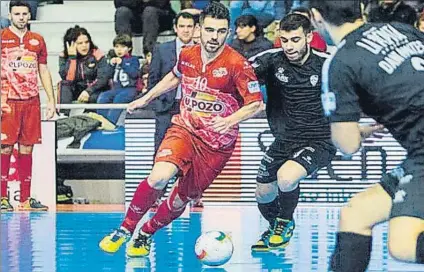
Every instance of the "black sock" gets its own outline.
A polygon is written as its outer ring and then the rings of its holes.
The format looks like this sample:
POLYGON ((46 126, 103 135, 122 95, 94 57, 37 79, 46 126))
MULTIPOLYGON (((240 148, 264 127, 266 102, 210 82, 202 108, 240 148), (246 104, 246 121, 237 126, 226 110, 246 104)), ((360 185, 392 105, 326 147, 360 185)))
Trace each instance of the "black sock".
POLYGON ((424 264, 424 232, 422 232, 418 237, 417 241, 416 256, 416 262, 422 264, 424 264))
POLYGON ((279 206, 280 208, 278 216, 279 218, 287 220, 293 220, 293 215, 294 211, 298 204, 300 192, 300 187, 298 186, 295 190, 288 192, 283 192, 279 189, 279 197, 278 195, 279 202, 279 206))
POLYGON ((330 261, 331 270, 335 272, 363 272, 367 269, 370 259, 372 244, 372 237, 348 232, 338 232, 337 235, 336 246, 330 261))
POLYGON ((279 208, 278 197, 276 197, 272 202, 266 203, 258 203, 258 206, 259 210, 263 216, 270 224, 272 226, 274 223, 275 218, 277 217, 279 212, 279 208))

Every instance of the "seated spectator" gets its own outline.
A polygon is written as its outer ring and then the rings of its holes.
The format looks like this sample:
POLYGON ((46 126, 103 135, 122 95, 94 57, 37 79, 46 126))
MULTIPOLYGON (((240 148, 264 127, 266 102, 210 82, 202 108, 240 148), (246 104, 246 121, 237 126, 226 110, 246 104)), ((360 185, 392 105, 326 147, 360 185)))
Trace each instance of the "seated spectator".
POLYGON ((269 49, 273 48, 273 44, 262 35, 262 30, 258 24, 257 20, 254 16, 250 15, 242 15, 236 20, 235 24, 236 34, 237 38, 232 42, 231 46, 242 55, 247 59, 259 53, 269 49))
MULTIPOLYGON (((76 26, 67 30, 63 39, 64 49, 59 58, 59 73, 62 79, 60 83, 60 93, 58 96, 60 104, 68 104, 77 101, 81 103, 96 103, 99 94, 109 88, 108 83, 111 73, 103 53, 95 45, 92 40, 90 35, 86 29, 76 26)), ((66 110, 62 113, 69 114, 66 110)))
MULTIPOLYGON (((132 102, 138 93, 138 91, 136 87, 139 76, 139 70, 140 64, 138 58, 131 55, 131 53, 133 46, 131 36, 124 34, 120 34, 114 39, 113 44, 114 48, 112 57, 110 55, 109 64, 110 68, 114 71, 113 76, 113 84, 112 89, 101 93, 97 100, 98 104, 116 103, 116 104, 132 102)), ((122 112, 120 109, 102 109, 97 111, 97 113, 103 116, 111 122, 111 123, 116 124, 122 112)))
POLYGON ((171 7, 170 0, 114 0, 116 10, 115 17, 115 30, 117 34, 127 34, 132 35, 132 33, 142 33, 143 39, 143 50, 145 56, 152 52, 158 36, 160 32, 172 29, 173 21, 175 14, 171 7))
MULTIPOLYGON (((321 37, 317 30, 312 32, 313 37, 311 42, 310 44, 311 48, 321 52, 326 52, 327 50, 327 44, 325 39, 321 37)), ((309 9, 303 7, 299 7, 292 10, 292 13, 296 13, 308 17, 309 20, 311 20, 311 14, 309 10, 309 9)), ((278 37, 274 43, 275 48, 280 48, 281 46, 281 41, 278 37)))
MULTIPOLYGON (((274 21, 275 15, 275 11, 274 7, 275 1, 271 0, 254 1, 252 0, 244 0, 242 1, 230 1, 230 7, 231 19, 230 26, 236 25, 235 24, 236 19, 242 15, 252 15, 256 17, 258 21, 259 26, 264 30, 270 23, 274 21)), ((234 33, 229 37, 230 43, 234 37, 234 33)))

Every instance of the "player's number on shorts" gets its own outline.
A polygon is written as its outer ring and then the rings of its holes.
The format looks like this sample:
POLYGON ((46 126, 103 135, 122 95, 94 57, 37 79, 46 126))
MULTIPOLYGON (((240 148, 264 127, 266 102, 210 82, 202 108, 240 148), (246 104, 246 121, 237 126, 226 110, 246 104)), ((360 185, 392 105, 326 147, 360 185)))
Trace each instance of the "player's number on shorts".
POLYGON ((415 70, 420 71, 424 71, 424 58, 416 57, 412 57, 411 59, 411 63, 415 70))
POLYGON ((202 91, 206 89, 207 87, 207 83, 208 83, 206 78, 202 77, 197 77, 195 83, 195 87, 197 90, 201 90, 202 91))

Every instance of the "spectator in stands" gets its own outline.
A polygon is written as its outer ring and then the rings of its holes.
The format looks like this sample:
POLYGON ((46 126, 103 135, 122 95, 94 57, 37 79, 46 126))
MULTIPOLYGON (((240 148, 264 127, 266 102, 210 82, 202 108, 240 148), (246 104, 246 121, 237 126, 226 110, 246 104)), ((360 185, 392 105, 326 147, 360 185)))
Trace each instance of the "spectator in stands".
POLYGON ((370 13, 369 11, 368 20, 370 22, 390 22, 394 21, 403 23, 411 25, 415 25, 417 21, 417 14, 414 8, 406 4, 401 0, 393 0, 389 1, 385 0, 383 1, 379 1, 378 5, 372 7, 370 13))
MULTIPOLYGON (((92 40, 90 35, 86 29, 76 26, 67 30, 63 39, 64 49, 59 58, 59 73, 62 79, 60 83, 60 89, 59 100, 61 104, 68 104, 77 101, 81 103, 96 103, 100 93, 109 89, 108 83, 111 73, 103 53, 95 45, 92 40)), ((70 111, 62 111, 67 115, 70 111)))
POLYGON ((235 24, 236 34, 237 38, 232 42, 231 46, 242 55, 247 59, 259 53, 269 49, 273 48, 273 44, 269 40, 265 38, 256 18, 252 15, 242 15, 236 20, 235 24))
POLYGON ((171 8, 170 0, 114 0, 116 10, 115 17, 115 30, 117 34, 127 34, 131 35, 134 32, 138 32, 141 30, 143 37, 143 50, 145 56, 152 51, 160 32, 163 31, 172 29, 172 22, 175 16, 175 12, 171 8), (141 29, 136 29, 137 26, 141 26, 141 29))
POLYGON ((424 33, 424 7, 423 7, 419 15, 419 17, 417 23, 417 27, 420 31, 424 33))
MULTIPOLYGON (((108 61, 110 67, 113 72, 113 82, 112 89, 101 93, 96 102, 100 104, 115 103, 117 104, 122 103, 128 103, 134 100, 138 92, 136 87, 139 76, 139 72, 140 64, 138 58, 131 55, 132 47, 133 49, 132 41, 132 37, 126 34, 118 34, 113 41, 114 50, 108 61)), ((122 112, 120 109, 102 109, 97 111, 97 113, 103 116, 111 122, 116 125, 116 124, 122 112)))
MULTIPOLYGON (((177 36, 175 40, 156 46, 153 52, 151 65, 150 66, 148 84, 148 90, 152 89, 161 79, 173 69, 177 62, 180 52, 184 46, 188 46, 193 44, 192 40, 195 29, 195 20, 192 13, 182 12, 177 15, 174 24, 174 30, 177 36)), ((180 101, 182 97, 180 85, 178 88, 159 97, 153 103, 153 109, 155 112, 156 125, 155 138, 155 153, 156 153, 164 137, 167 130, 170 126, 172 117, 179 112, 180 101)), ((196 206, 202 206, 201 202, 193 204, 196 206)), ((166 187, 164 191, 165 194, 166 187)))
MULTIPOLYGON (((317 31, 312 31, 313 36, 312 40, 310 44, 311 48, 317 50, 317 51, 326 52, 327 50, 327 44, 326 42, 317 31)), ((306 16, 310 21, 311 19, 311 14, 308 8, 300 7, 293 9, 291 13, 295 13, 300 14, 306 16)), ((277 37, 273 45, 277 48, 281 48, 281 40, 277 37)))
MULTIPOLYGON (((192 44, 192 40, 194 32, 195 24, 192 14, 183 12, 178 14, 175 20, 174 29, 177 36, 175 40, 161 44, 155 47, 153 54, 149 72, 148 86, 148 90, 152 89, 164 76, 170 72, 175 65, 182 47, 192 44)), ((156 114, 155 150, 156 152, 167 130, 171 123, 171 119, 173 115, 179 112, 179 103, 182 95, 179 87, 173 91, 167 93, 156 99, 153 103, 153 108, 156 114)))
MULTIPOLYGON (((263 29, 267 27, 274 20, 275 16, 275 8, 274 10, 275 1, 271 0, 265 0, 259 1, 247 0, 237 1, 230 1, 230 7, 231 19, 230 26, 234 26, 236 19, 242 15, 252 15, 256 17, 258 21, 259 26, 263 29)), ((234 37, 234 32, 229 38, 230 43, 234 37)))

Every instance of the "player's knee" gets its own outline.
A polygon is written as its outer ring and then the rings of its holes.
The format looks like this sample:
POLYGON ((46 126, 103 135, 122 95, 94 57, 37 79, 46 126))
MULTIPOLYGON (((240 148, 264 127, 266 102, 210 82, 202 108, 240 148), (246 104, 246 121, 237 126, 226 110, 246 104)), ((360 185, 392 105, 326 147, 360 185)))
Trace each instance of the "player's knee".
POLYGON ((354 230, 359 231, 363 229, 363 227, 361 223, 361 213, 360 209, 357 208, 354 201, 349 201, 349 203, 345 206, 341 208, 340 213, 340 231, 347 231, 342 227, 345 226, 349 226, 350 230, 354 230))
POLYGON ((394 218, 399 220, 396 224, 392 224, 392 219, 391 221, 389 231, 388 248, 390 253, 392 257, 402 261, 414 262, 417 258, 416 257, 418 256, 417 251, 419 248, 418 244, 420 243, 421 235, 420 230, 414 229, 408 222, 403 220, 400 218, 394 218))
POLYGON ((294 190, 297 188, 299 181, 298 177, 295 175, 288 173, 285 171, 278 171, 277 174, 278 185, 279 189, 283 192, 289 192, 294 190))
POLYGON ((161 190, 165 188, 167 184, 170 179, 169 175, 166 173, 162 173, 157 171, 153 171, 149 176, 148 181, 149 185, 153 188, 157 190, 161 190))
POLYGON ((22 154, 32 154, 33 148, 33 146, 21 145, 19 145, 19 153, 22 154))
POLYGON ((296 180, 289 179, 285 178, 278 178, 278 186, 280 190, 280 191, 284 192, 288 192, 292 191, 296 189, 298 185, 298 181, 296 180))
POLYGON ((13 146, 7 145, 1 145, 1 154, 4 154, 8 155, 12 154, 13 150, 13 146))
MULTIPOLYGON (((388 246, 389 252, 392 257, 401 261, 407 261, 411 262, 415 261, 416 253, 415 241, 408 239, 402 235, 401 236, 393 239, 389 237, 389 241, 388 246)), ((397 234, 394 234, 390 233, 390 237, 397 234)))
POLYGON ((258 183, 257 186, 255 194, 257 202, 262 203, 267 203, 271 202, 277 197, 278 191, 277 191, 275 186, 268 186, 261 184, 258 183))

